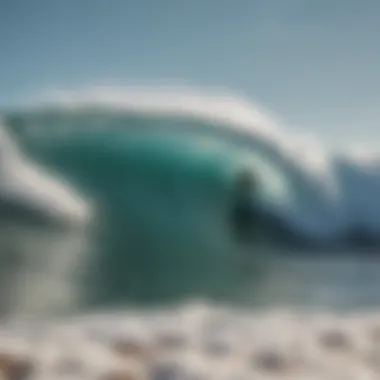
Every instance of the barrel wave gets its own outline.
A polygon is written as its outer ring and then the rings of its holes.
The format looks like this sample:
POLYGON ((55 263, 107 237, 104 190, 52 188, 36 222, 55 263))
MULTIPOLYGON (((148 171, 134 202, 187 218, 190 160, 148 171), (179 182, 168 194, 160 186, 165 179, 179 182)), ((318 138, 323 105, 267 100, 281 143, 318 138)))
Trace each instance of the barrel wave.
POLYGON ((258 246, 304 246, 325 247, 352 244, 377 244, 380 231, 378 189, 380 185, 380 172, 374 160, 365 162, 344 154, 308 147, 279 128, 251 104, 233 97, 207 96, 181 93, 165 94, 161 92, 91 91, 67 93, 63 99, 30 107, 6 110, 2 115, 5 128, 28 158, 70 184, 91 205, 94 215, 86 237, 91 247, 85 246, 88 254, 84 298, 88 304, 110 304, 130 300, 153 299, 202 292, 206 281, 209 288, 221 290, 221 283, 228 287, 231 259, 245 255, 260 256, 258 246))

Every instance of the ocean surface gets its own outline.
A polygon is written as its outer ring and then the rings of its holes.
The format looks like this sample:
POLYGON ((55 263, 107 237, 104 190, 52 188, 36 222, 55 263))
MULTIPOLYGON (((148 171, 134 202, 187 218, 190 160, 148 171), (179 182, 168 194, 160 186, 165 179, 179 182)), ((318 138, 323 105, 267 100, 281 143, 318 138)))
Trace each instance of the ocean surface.
POLYGON ((128 305, 157 306, 185 300, 208 299, 223 303, 253 307, 282 306, 343 309, 379 307, 380 303, 380 264, 377 253, 380 241, 380 167, 378 158, 331 150, 289 133, 254 104, 234 96, 210 95, 180 91, 102 90, 70 91, 48 100, 2 110, 0 206, 2 210, 0 233, 1 310, 5 313, 69 313, 128 305))

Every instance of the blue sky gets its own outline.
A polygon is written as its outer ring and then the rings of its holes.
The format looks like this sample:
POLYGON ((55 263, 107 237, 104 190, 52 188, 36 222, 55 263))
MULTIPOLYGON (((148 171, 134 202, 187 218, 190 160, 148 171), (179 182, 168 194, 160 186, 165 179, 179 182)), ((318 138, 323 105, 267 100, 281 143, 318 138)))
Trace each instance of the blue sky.
POLYGON ((199 86, 228 88, 244 94, 267 107, 292 130, 317 134, 323 139, 339 143, 355 141, 372 142, 380 139, 380 1, 376 0, 85 0, 0 0, 0 105, 10 104, 45 89, 96 84, 103 81, 118 83, 179 83, 199 86))

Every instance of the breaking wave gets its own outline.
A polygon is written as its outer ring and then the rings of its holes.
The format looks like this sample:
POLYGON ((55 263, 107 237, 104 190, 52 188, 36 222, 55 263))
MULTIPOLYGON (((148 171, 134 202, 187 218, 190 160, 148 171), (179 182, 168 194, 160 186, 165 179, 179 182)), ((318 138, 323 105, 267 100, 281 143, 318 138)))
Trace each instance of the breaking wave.
POLYGON ((94 297, 105 302, 111 298, 126 297, 128 292, 137 294, 143 281, 149 290, 147 298, 164 285, 166 293, 181 281, 187 284, 184 277, 197 275, 200 288, 202 269, 206 279, 210 282, 210 269, 232 253, 247 252, 258 255, 257 244, 293 247, 302 244, 321 247, 353 244, 360 245, 377 244, 380 236, 380 162, 376 157, 364 158, 323 148, 312 141, 293 136, 271 119, 266 112, 245 100, 231 96, 213 95, 207 96, 187 91, 133 89, 123 90, 102 88, 61 93, 52 100, 37 102, 32 105, 5 110, 2 114, 4 127, 29 158, 69 182, 83 198, 95 205, 94 241, 98 251, 106 252, 94 267, 92 284, 100 284, 94 297), (165 268, 156 280, 157 268, 165 268))
POLYGON ((23 143, 34 149, 38 146, 75 139, 94 133, 107 133, 109 138, 136 131, 148 131, 157 135, 190 140, 207 149, 218 145, 233 151, 233 159, 247 162, 263 184, 264 192, 263 209, 280 217, 293 232, 317 241, 331 242, 348 236, 352 230, 360 230, 375 240, 380 234, 380 201, 378 195, 380 184, 380 170, 378 157, 366 157, 324 149, 313 141, 308 141, 298 136, 293 136, 275 122, 260 108, 238 97, 217 95, 207 96, 187 91, 152 90, 140 89, 124 90, 99 88, 83 91, 63 92, 55 95, 55 100, 5 114, 5 122, 23 143))

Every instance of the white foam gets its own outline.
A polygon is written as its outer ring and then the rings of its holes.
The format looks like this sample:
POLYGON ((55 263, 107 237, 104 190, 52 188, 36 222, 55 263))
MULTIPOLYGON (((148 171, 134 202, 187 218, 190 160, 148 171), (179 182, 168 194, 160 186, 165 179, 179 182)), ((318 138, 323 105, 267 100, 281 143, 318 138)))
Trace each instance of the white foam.
POLYGON ((45 215, 53 221, 55 220, 79 224, 83 224, 89 221, 91 214, 91 209, 89 204, 82 198, 67 184, 58 178, 32 162, 18 149, 18 147, 5 130, 0 124, 0 174, 1 178, 0 183, 0 196, 3 202, 9 201, 21 207, 29 208, 45 215))
POLYGON ((92 209, 89 203, 83 199, 71 188, 60 179, 31 162, 19 149, 11 137, 4 129, 0 127, 0 198, 3 205, 9 202, 17 208, 41 215, 44 222, 63 227, 56 229, 41 229, 38 222, 22 220, 22 214, 13 221, 3 217, 0 232, 0 259, 1 277, 0 312, 19 314, 44 312, 48 310, 69 308, 75 305, 81 294, 78 283, 81 265, 84 261, 87 228, 92 216, 92 209))

